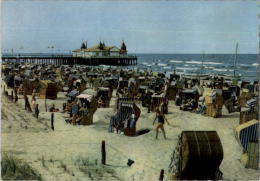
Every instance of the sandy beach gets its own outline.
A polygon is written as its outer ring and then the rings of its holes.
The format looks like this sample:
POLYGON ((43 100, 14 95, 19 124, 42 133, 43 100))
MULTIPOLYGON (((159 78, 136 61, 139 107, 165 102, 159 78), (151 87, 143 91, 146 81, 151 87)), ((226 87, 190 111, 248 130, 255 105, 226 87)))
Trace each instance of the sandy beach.
POLYGON ((236 0, 214 1, 169 1, 143 1, 75 0, 57 1, 7 0, 2 3, 2 31, 0 92, 1 102, 1 180, 77 181, 166 181, 187 180, 206 180, 251 181, 260 180, 259 140, 259 93, 260 89, 259 74, 259 28, 259 3, 255 1, 236 0))
MULTIPOLYGON (((68 118, 68 114, 59 112, 55 113, 54 120, 55 131, 50 129, 50 123, 51 113, 45 111, 44 99, 36 99, 39 106, 40 112, 38 120, 30 113, 24 110, 24 99, 20 96, 17 104, 10 102, 6 97, 2 95, 2 128, 1 132, 2 144, 2 155, 5 153, 11 154, 27 163, 38 172, 39 172, 44 180, 141 180, 146 181, 158 179, 161 169, 165 170, 165 179, 169 179, 168 167, 170 163, 171 154, 177 143, 178 135, 184 130, 216 130, 221 140, 224 153, 224 158, 220 166, 224 180, 258 180, 259 174, 257 170, 245 168, 239 161, 242 152, 242 148, 234 137, 234 128, 239 125, 239 112, 228 114, 224 107, 222 118, 213 118, 189 112, 180 111, 171 100, 169 104, 169 112, 166 116, 171 125, 165 125, 167 140, 164 140, 161 131, 159 134, 159 139, 155 140, 155 128, 152 123, 155 117, 155 112, 147 113, 147 109, 138 104, 142 112, 137 124, 137 130, 144 129, 149 129, 150 133, 134 137, 128 137, 124 135, 113 133, 108 133, 108 125, 111 117, 114 113, 115 99, 115 90, 110 103, 110 108, 99 108, 94 115, 94 124, 89 126, 83 126, 66 124, 65 119, 68 118), (101 165, 101 141, 106 140, 107 163, 106 167, 101 165), (134 160, 136 162, 129 168, 126 163, 128 159, 134 160)), ((57 100, 47 100, 48 108, 54 103, 58 109, 62 110, 62 103, 66 101, 65 93, 59 92, 57 100)))

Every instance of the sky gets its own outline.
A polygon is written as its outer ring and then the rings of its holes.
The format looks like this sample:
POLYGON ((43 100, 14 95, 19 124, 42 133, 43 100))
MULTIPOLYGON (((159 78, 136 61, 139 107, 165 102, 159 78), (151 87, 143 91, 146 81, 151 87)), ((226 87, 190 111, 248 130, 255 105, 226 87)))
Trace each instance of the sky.
POLYGON ((88 47, 98 44, 100 41, 104 41, 106 45, 114 45, 120 47, 122 42, 125 42, 130 53, 235 53, 235 43, 239 43, 239 53, 258 53, 259 41, 259 18, 258 20, 259 9, 257 1, 249 0, 235 1, 231 0, 222 2, 218 0, 208 1, 166 1, 162 0, 158 1, 102 1, 52 0, 43 1, 21 0, 4 0, 2 3, 1 25, 2 41, 2 53, 12 52, 42 53, 55 52, 60 53, 65 52, 67 53, 80 47, 83 41, 87 41, 88 47))

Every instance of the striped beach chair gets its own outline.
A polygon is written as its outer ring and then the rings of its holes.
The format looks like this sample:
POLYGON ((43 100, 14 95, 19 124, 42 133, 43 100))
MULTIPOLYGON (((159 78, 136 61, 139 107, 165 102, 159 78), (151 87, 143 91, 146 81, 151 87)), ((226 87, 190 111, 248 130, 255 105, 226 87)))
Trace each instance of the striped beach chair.
POLYGON ((257 141, 258 139, 258 133, 259 121, 255 120, 251 120, 251 121, 245 123, 238 126, 235 130, 235 132, 236 138, 243 148, 245 152, 248 152, 248 143, 251 141, 257 141))

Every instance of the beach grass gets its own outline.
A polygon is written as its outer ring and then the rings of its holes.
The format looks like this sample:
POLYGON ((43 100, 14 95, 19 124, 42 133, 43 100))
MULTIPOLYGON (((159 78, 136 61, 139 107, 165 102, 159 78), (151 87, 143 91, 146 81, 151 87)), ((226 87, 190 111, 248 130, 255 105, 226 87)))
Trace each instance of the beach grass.
POLYGON ((18 159, 11 155, 5 154, 3 156, 2 154, 1 168, 1 172, 2 180, 42 180, 41 176, 27 163, 18 159))

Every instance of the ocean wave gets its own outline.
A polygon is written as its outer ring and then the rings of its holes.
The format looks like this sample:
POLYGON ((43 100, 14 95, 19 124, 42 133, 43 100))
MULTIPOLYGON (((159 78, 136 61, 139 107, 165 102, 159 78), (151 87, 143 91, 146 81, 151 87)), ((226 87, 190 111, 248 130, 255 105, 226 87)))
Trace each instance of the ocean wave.
POLYGON ((239 64, 239 66, 250 66, 250 64, 239 64))
POLYGON ((242 71, 245 72, 250 73, 248 72, 254 73, 258 73, 258 71, 256 70, 246 70, 242 71))
POLYGON ((175 63, 183 63, 185 61, 177 60, 171 60, 168 62, 175 63))
POLYGON ((248 64, 239 64, 238 67, 243 68, 251 68, 252 65, 248 64))
POLYGON ((257 63, 253 63, 252 66, 259 66, 259 64, 257 63))
POLYGON ((171 66, 164 66, 166 67, 162 67, 165 69, 171 69, 171 66))
POLYGON ((176 69, 181 70, 197 70, 199 68, 192 68, 180 67, 176 67, 176 69))
POLYGON ((203 62, 203 64, 214 65, 220 65, 224 63, 219 62, 203 62))
POLYGON ((187 61, 184 63, 193 64, 202 64, 202 62, 200 61, 187 61))
POLYGON ((226 69, 221 69, 215 68, 212 70, 217 71, 224 72, 228 72, 230 70, 226 69))
POLYGON ((206 69, 214 69, 216 67, 208 66, 203 67, 206 69))
POLYGON ((163 63, 158 63, 158 66, 163 66, 163 67, 168 65, 163 63))
POLYGON ((187 61, 184 63, 193 64, 200 64, 213 65, 221 65, 224 63, 218 62, 207 62, 197 61, 191 60, 193 61, 187 61))

